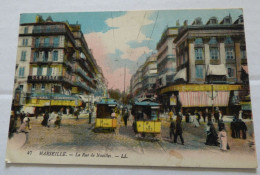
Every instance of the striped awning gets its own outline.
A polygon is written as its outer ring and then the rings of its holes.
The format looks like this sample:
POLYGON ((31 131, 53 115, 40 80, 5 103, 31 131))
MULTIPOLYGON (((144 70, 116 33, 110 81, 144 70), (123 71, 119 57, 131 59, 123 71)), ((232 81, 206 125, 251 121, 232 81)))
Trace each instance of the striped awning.
POLYGON ((207 107, 212 106, 212 101, 214 106, 225 107, 223 106, 228 106, 229 102, 230 91, 214 91, 213 96, 213 102, 212 99, 212 93, 208 91, 202 91, 198 92, 194 91, 190 91, 188 92, 179 92, 179 99, 182 105, 182 107, 207 107))

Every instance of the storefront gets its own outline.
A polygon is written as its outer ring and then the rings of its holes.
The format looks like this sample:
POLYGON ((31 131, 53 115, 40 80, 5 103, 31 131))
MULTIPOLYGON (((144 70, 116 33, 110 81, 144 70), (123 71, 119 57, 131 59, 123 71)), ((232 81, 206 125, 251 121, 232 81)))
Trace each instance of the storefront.
POLYGON ((176 85, 170 86, 161 90, 159 94, 168 94, 172 93, 176 94, 177 100, 176 99, 176 103, 173 107, 178 108, 180 107, 183 111, 188 110, 193 111, 198 108, 209 108, 210 110, 213 108, 218 107, 225 110, 229 107, 230 101, 231 96, 230 95, 232 91, 237 91, 241 90, 241 85, 237 85, 217 84, 182 84, 180 85, 176 85))

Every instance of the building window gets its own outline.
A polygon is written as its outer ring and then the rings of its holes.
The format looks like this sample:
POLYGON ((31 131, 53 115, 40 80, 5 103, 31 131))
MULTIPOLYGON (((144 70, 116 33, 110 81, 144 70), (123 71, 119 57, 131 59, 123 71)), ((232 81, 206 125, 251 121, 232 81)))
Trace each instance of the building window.
POLYGON ((28 44, 28 39, 24 39, 23 38, 22 43, 23 46, 27 46, 28 44))
POLYGON ((203 42, 202 38, 196 38, 195 40, 195 44, 199 45, 202 44, 203 44, 203 42))
POLYGON ((228 71, 228 76, 229 78, 233 78, 234 76, 234 68, 230 68, 229 66, 228 71))
POLYGON ((49 47, 50 41, 51 40, 47 37, 48 38, 44 38, 44 47, 49 47))
POLYGON ((196 48, 195 51, 195 59, 198 60, 202 60, 203 58, 203 49, 201 48, 196 48))
POLYGON ((38 60, 39 54, 38 52, 34 52, 34 54, 33 61, 36 62, 38 60))
POLYGON ((51 26, 47 26, 46 28, 46 32, 50 32, 51 30, 51 26))
POLYGON ((245 47, 241 47, 240 50, 241 59, 247 59, 246 52, 246 48, 245 47))
POLYGON ((21 61, 25 61, 26 59, 26 51, 22 51, 21 54, 21 61))
POLYGON ((227 37, 224 42, 226 44, 234 44, 234 43, 231 37, 227 37))
POLYGON ((215 47, 211 48, 210 49, 210 58, 213 60, 217 60, 218 59, 219 51, 218 53, 218 48, 213 48, 215 47))
POLYGON ((210 45, 214 45, 218 44, 217 39, 216 41, 216 37, 212 37, 209 42, 210 45))
POLYGON ((43 62, 47 62, 48 60, 48 53, 49 52, 45 51, 43 53, 43 62))
POLYGON ((19 85, 20 90, 23 90, 23 85, 19 85))
POLYGON ((25 27, 24 30, 24 34, 27 34, 28 32, 28 27, 25 27))
POLYGON ((48 67, 47 70, 47 76, 51 76, 52 72, 52 68, 50 67, 48 67))
POLYGON ((53 54, 53 61, 58 61, 58 51, 54 51, 53 54))
POLYGON ((42 84, 42 92, 46 91, 45 90, 45 84, 42 84))
POLYGON ((196 65, 196 78, 204 78, 203 73, 203 65, 196 65))
POLYGON ((25 67, 20 67, 19 70, 19 77, 24 77, 25 67))
POLYGON ((43 68, 42 67, 38 67, 37 71, 37 75, 40 76, 42 75, 42 72, 43 68))
POLYGON ((37 49, 40 45, 40 38, 36 38, 35 41, 35 46, 37 49))
POLYGON ((229 60, 233 60, 234 58, 234 48, 232 47, 226 47, 225 49, 226 55, 226 59, 229 60))
POLYGON ((60 38, 56 37, 53 39, 54 47, 58 47, 59 45, 59 39, 60 38))
POLYGON ((31 92, 32 90, 32 92, 35 91, 35 84, 32 84, 31 92))

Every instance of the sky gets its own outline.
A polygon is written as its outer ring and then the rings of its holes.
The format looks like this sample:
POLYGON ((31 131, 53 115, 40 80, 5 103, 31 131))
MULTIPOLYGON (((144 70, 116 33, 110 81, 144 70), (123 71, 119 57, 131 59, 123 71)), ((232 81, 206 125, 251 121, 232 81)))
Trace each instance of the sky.
POLYGON ((102 69, 104 75, 108 82, 108 88, 124 90, 124 71, 125 73, 125 82, 126 89, 129 88, 131 76, 135 73, 139 66, 143 64, 148 57, 156 52, 156 46, 160 39, 164 30, 168 27, 172 27, 176 26, 176 21, 179 20, 180 25, 183 25, 184 20, 188 20, 189 25, 193 22, 196 17, 201 17, 204 25, 210 17, 214 16, 218 18, 219 22, 226 16, 230 14, 234 22, 243 13, 242 9, 210 9, 205 10, 180 10, 146 11, 124 11, 102 12, 50 13, 31 13, 21 14, 20 19, 20 23, 30 23, 35 22, 35 17, 40 14, 45 19, 50 15, 54 21, 66 21, 70 24, 75 24, 77 23, 81 25, 81 29, 97 63, 102 69))

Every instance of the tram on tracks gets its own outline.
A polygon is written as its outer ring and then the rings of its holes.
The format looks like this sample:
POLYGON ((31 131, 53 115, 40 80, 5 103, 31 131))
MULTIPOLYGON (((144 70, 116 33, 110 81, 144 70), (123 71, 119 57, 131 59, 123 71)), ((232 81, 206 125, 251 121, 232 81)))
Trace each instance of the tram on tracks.
POLYGON ((161 122, 159 116, 159 114, 160 104, 152 101, 153 100, 148 99, 144 99, 144 100, 135 102, 132 107, 131 114, 134 116, 133 129, 135 133, 142 137, 145 137, 149 135, 153 137, 154 137, 160 134, 161 132, 161 122))
POLYGON ((94 132, 109 131, 114 131, 117 126, 117 122, 116 113, 117 104, 116 100, 115 100, 111 98, 103 98, 102 100, 96 103, 97 110, 96 111, 96 120, 95 125, 94 132))

